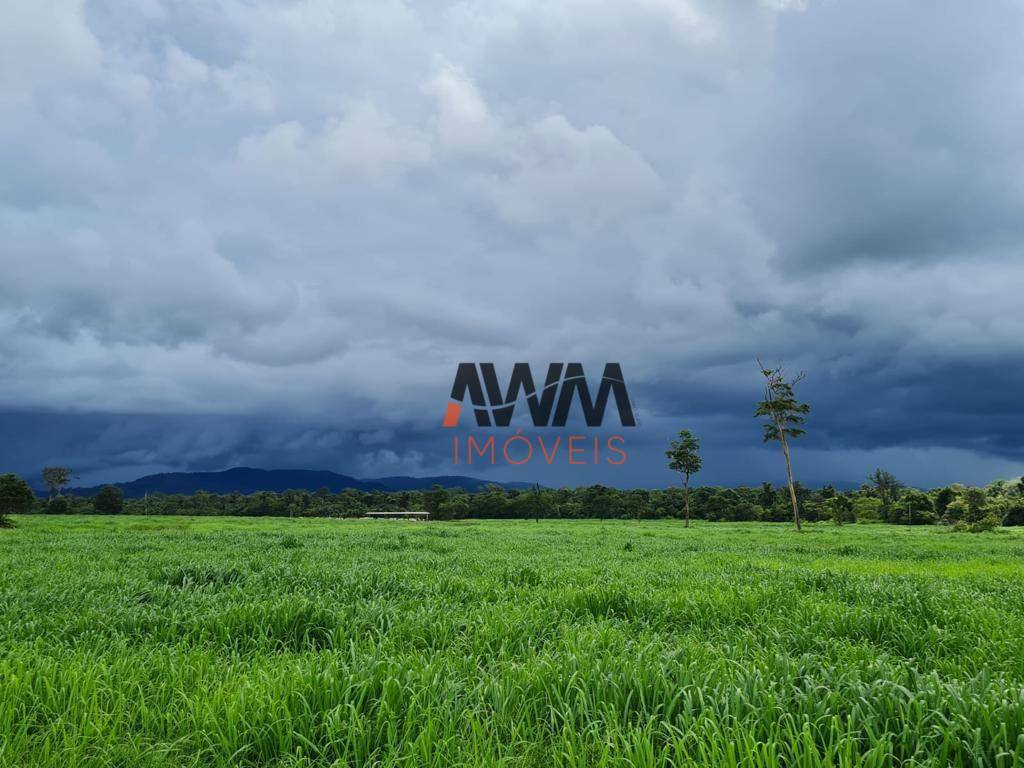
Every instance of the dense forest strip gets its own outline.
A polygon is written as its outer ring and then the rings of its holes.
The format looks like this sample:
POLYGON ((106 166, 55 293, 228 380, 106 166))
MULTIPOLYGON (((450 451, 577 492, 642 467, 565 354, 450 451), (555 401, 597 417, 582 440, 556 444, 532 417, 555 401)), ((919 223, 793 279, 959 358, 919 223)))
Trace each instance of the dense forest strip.
MULTIPOLYGON (((394 492, 346 490, 341 492, 296 490, 281 492, 173 495, 152 494, 142 499, 124 499, 116 486, 109 486, 91 499, 67 495, 36 501, 31 511, 39 513, 311 517, 359 517, 375 511, 426 510, 435 519, 640 519, 683 518, 683 488, 623 490, 597 485, 579 488, 511 490, 495 486, 473 493, 436 487, 432 490, 394 492)), ((802 517, 808 521, 830 520, 837 523, 878 522, 906 525, 948 524, 980 530, 1003 526, 1024 525, 1024 480, 997 482, 983 489, 956 485, 924 491, 900 485, 884 474, 854 491, 841 491, 829 486, 813 490, 797 484, 796 489, 802 517)), ((787 488, 766 483, 758 487, 723 488, 707 486, 690 489, 691 517, 701 520, 783 522, 792 518, 787 488)))

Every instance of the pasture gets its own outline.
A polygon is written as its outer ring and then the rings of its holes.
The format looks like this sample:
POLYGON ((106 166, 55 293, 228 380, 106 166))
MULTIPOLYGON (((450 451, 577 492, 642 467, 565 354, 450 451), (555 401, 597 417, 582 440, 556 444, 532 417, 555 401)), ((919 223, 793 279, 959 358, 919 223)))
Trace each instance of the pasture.
POLYGON ((1024 530, 961 535, 940 527, 810 525, 799 535, 785 525, 702 523, 685 530, 679 521, 484 521, 441 523, 315 519, 24 516, 0 535, 0 766, 176 766, 524 766, 1024 766, 1024 530))

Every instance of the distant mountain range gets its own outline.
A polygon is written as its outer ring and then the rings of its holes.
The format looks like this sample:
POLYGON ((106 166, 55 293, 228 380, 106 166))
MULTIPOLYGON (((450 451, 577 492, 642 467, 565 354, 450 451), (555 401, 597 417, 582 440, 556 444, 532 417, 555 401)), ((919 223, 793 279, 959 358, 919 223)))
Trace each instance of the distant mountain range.
MULTIPOLYGON (((221 494, 237 493, 248 494, 264 491, 277 492, 289 490, 307 490, 313 492, 324 487, 333 493, 349 489, 364 491, 406 491, 431 489, 435 484, 447 488, 461 488, 470 492, 481 490, 492 484, 508 489, 529 489, 533 484, 523 482, 501 483, 463 476, 445 476, 423 477, 398 476, 370 479, 361 479, 324 470, 270 470, 239 467, 217 472, 179 472, 148 475, 132 481, 110 483, 122 489, 126 498, 141 498, 150 493, 177 494, 192 494, 199 491, 221 494)), ((94 496, 103 486, 68 488, 65 493, 86 497, 94 496)))

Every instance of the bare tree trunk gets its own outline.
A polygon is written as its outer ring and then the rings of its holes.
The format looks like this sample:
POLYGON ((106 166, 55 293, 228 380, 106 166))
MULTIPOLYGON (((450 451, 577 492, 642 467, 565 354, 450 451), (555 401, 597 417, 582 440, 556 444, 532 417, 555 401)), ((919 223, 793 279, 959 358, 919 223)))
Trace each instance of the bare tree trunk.
POLYGON ((786 463, 787 479, 790 496, 792 504, 794 522, 797 532, 801 531, 801 524, 798 503, 792 474, 790 454, 785 436, 785 432, 780 430, 780 440, 786 463))
POLYGON ((684 492, 685 514, 685 520, 684 527, 688 528, 690 523, 689 489, 688 488, 689 476, 686 476, 684 483, 684 492))

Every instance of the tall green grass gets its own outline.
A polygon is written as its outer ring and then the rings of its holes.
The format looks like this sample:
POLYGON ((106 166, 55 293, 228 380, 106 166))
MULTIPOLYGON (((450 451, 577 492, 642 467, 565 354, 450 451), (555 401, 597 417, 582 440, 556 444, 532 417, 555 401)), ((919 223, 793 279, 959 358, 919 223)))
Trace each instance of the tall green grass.
POLYGON ((633 766, 1024 766, 1024 537, 1017 530, 968 537, 941 529, 812 525, 800 536, 784 526, 707 524, 684 529, 676 522, 523 521, 438 524, 320 520, 39 517, 18 518, 16 530, 0 532, 0 765, 5 766, 633 766))

